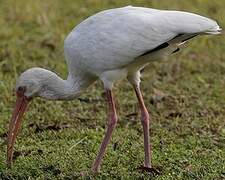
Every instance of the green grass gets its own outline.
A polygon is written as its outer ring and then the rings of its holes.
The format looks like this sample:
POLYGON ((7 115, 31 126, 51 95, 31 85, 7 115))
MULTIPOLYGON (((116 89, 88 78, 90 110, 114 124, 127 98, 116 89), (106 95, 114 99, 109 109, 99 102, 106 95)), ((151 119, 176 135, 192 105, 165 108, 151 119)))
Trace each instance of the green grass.
POLYGON ((152 63, 145 71, 143 78, 142 87, 147 107, 152 114, 151 133, 151 139, 153 151, 153 164, 161 171, 160 175, 150 175, 137 169, 143 162, 144 157, 142 129, 139 118, 136 98, 130 85, 125 81, 116 84, 114 92, 118 109, 119 121, 103 162, 100 174, 94 175, 88 173, 86 177, 81 177, 80 172, 89 170, 98 150, 101 141, 103 137, 106 121, 105 99, 101 82, 97 82, 81 95, 81 99, 70 102, 53 102, 37 99, 33 101, 26 116, 15 147, 15 153, 16 157, 12 168, 8 169, 5 164, 6 148, 5 135, 15 99, 13 89, 17 78, 25 69, 36 66, 47 68, 56 72, 65 78, 67 71, 63 53, 63 40, 74 26, 92 14, 103 9, 124 6, 129 4, 156 8, 185 10, 208 16, 217 20, 221 26, 225 27, 225 1, 197 0, 154 0, 150 1, 140 0, 125 0, 121 1, 109 0, 75 0, 56 0, 40 1, 22 0, 18 1, 10 0, 0 2, 0 115, 0 179, 75 179, 79 178, 92 179, 146 179, 150 178, 159 179, 225 179, 225 173, 225 68, 225 38, 221 36, 213 37, 202 37, 194 39, 180 52, 164 61, 152 63), (156 101, 159 96, 163 96, 162 100, 156 101))

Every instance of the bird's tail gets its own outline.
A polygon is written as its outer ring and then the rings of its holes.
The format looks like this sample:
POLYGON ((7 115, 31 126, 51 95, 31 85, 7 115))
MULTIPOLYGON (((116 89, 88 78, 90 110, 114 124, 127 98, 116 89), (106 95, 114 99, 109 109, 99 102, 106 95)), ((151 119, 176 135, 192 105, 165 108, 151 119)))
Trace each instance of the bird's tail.
POLYGON ((224 29, 223 31, 222 28, 218 27, 220 26, 218 25, 214 27, 209 29, 205 32, 202 33, 204 34, 215 35, 225 33, 224 29))
POLYGON ((163 11, 162 13, 166 24, 167 21, 168 23, 169 21, 171 30, 179 34, 199 34, 197 35, 206 34, 210 34, 214 35, 216 34, 220 34, 222 29, 219 26, 216 21, 213 20, 209 18, 198 15, 193 13, 176 11, 163 11))

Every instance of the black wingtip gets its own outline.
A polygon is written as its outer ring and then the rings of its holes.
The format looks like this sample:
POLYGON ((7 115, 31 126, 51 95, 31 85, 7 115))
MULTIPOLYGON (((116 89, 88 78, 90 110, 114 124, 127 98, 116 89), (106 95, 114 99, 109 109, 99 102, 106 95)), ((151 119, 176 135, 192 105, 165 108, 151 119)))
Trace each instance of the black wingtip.
POLYGON ((173 54, 179 51, 181 49, 179 48, 178 48, 171 53, 173 54))
POLYGON ((165 48, 169 46, 169 43, 166 42, 162 44, 151 50, 147 51, 138 57, 141 57, 149 54, 154 52, 165 48))

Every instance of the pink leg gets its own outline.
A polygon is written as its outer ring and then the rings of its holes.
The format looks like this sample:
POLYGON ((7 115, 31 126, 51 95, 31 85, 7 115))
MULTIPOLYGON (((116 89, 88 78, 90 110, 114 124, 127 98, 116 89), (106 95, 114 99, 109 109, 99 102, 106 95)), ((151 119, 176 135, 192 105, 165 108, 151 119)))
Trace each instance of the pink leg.
POLYGON ((141 91, 139 85, 134 85, 135 92, 138 100, 140 111, 141 109, 141 122, 143 127, 144 135, 144 142, 145 158, 144 166, 150 168, 151 168, 151 151, 150 147, 149 132, 149 123, 150 117, 148 112, 145 106, 141 91))
POLYGON ((95 161, 92 166, 91 170, 94 172, 98 172, 99 171, 101 162, 103 157, 106 150, 106 148, 111 138, 111 136, 116 125, 117 121, 117 117, 115 105, 112 94, 111 90, 106 90, 106 95, 109 107, 109 113, 108 117, 109 117, 107 130, 106 132, 103 140, 98 154, 95 161))

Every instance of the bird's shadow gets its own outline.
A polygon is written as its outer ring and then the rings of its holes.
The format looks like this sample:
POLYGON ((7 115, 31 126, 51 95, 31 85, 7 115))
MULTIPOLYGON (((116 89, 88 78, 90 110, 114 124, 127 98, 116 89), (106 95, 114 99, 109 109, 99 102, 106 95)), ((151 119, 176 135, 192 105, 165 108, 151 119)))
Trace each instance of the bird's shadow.
POLYGON ((162 175, 162 169, 163 171, 162 167, 151 167, 151 168, 143 166, 142 164, 141 166, 136 169, 142 172, 142 173, 146 173, 151 176, 155 177, 156 176, 162 175))

